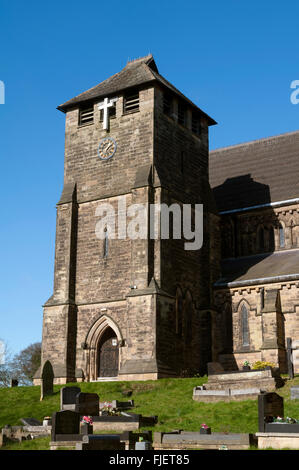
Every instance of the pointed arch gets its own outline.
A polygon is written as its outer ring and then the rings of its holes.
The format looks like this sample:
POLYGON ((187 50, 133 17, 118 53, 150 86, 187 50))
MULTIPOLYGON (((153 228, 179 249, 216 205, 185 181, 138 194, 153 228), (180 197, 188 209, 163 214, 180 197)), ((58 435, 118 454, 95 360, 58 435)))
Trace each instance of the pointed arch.
POLYGON ((92 325, 89 330, 86 336, 85 343, 88 348, 96 348, 98 343, 100 340, 106 329, 110 327, 115 333, 119 342, 123 342, 123 338, 120 330, 118 326, 111 317, 105 314, 100 316, 92 325))
POLYGON ((248 308, 249 304, 244 300, 240 302, 239 307, 240 329, 240 334, 241 346, 243 347, 247 347, 250 345, 249 330, 249 312, 250 308, 248 308))
MULTIPOLYGON (((113 319, 108 315, 105 314, 98 317, 91 326, 87 333, 83 347, 85 354, 85 374, 87 381, 92 380, 96 380, 98 376, 99 362, 98 352, 98 348, 100 344, 102 339, 105 338, 105 333, 107 333, 110 329, 114 332, 117 339, 118 345, 122 345, 124 340, 120 329, 113 319)), ((121 359, 119 354, 118 363, 121 359)))
POLYGON ((279 236, 279 246, 280 248, 284 248, 285 246, 285 225, 284 223, 280 221, 279 224, 278 228, 279 236))

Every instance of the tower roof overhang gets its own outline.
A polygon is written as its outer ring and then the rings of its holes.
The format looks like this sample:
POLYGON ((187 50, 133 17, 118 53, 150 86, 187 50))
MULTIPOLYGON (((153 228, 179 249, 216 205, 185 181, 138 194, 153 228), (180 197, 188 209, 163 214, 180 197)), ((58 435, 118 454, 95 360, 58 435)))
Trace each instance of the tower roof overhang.
POLYGON ((57 109, 65 113, 69 110, 77 107, 100 99, 116 93, 124 92, 129 89, 153 84, 158 84, 189 104, 194 109, 202 115, 206 117, 209 126, 217 124, 215 120, 210 117, 177 89, 161 75, 159 73, 156 64, 152 55, 134 60, 128 63, 121 71, 86 91, 58 106, 57 109))

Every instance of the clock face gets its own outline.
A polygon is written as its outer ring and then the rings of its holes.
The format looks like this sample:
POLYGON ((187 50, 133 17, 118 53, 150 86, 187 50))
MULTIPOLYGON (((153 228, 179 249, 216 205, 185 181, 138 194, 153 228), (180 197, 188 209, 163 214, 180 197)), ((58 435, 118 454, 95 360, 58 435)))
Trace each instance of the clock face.
POLYGON ((107 137, 102 139, 99 144, 98 151, 98 155, 101 160, 107 160, 111 158, 115 154, 117 147, 116 141, 111 137, 107 137))

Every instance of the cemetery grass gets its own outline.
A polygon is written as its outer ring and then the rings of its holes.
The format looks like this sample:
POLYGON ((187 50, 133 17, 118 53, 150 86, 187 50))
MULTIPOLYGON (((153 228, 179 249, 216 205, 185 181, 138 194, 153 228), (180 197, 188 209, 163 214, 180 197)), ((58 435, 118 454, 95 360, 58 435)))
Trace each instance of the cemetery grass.
MULTIPOLYGON (((199 403, 192 400, 193 387, 207 383, 207 377, 199 377, 197 378, 171 379, 161 379, 157 381, 129 382, 85 383, 67 385, 78 385, 83 392, 94 392, 98 394, 101 401, 110 401, 114 399, 127 402, 128 398, 122 395, 123 391, 132 390, 132 398, 135 403, 135 407, 132 411, 145 416, 158 415, 158 421, 157 425, 148 429, 155 431, 170 431, 176 429, 198 431, 201 424, 205 423, 211 427, 213 432, 248 433, 254 433, 258 431, 258 417, 257 400, 248 400, 240 402, 222 403, 199 403)), ((59 409, 61 385, 55 385, 53 396, 48 396, 40 402, 40 386, 7 388, 0 388, 0 428, 7 424, 14 425, 21 425, 20 418, 31 417, 41 420, 59 409)), ((290 400, 290 386, 299 385, 299 375, 292 380, 286 380, 285 386, 277 390, 278 394, 285 398, 285 416, 299 418, 298 411, 298 400, 290 400)), ((35 440, 12 444, 2 448, 7 449, 49 449, 50 438, 40 438, 35 440)))

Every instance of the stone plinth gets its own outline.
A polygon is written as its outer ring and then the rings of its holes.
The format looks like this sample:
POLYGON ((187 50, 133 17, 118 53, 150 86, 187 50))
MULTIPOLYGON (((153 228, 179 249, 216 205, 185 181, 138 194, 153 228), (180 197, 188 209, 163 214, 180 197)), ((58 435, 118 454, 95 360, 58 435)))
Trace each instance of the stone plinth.
POLYGON ((271 368, 268 370, 246 371, 230 372, 211 375, 208 378, 208 383, 203 386, 208 390, 242 389, 257 388, 264 391, 272 391, 278 386, 282 385, 282 380, 279 376, 275 376, 271 368))
POLYGON ((155 450, 163 450, 169 449, 173 450, 196 449, 218 449, 223 446, 226 446, 228 450, 247 449, 254 443, 254 436, 250 434, 236 434, 214 433, 207 435, 200 434, 200 432, 182 432, 178 433, 154 433, 154 439, 153 446, 155 450))
POLYGON ((261 449, 271 448, 276 449, 295 449, 299 450, 299 433, 255 433, 258 440, 258 448, 261 449))
POLYGON ((256 399, 260 393, 260 389, 256 388, 248 389, 236 389, 214 390, 210 390, 198 389, 196 386, 193 390, 193 400, 200 402, 217 402, 222 401, 226 402, 235 401, 241 401, 251 399, 256 399))

